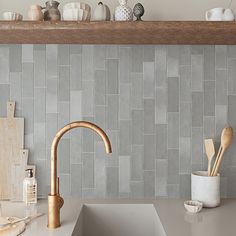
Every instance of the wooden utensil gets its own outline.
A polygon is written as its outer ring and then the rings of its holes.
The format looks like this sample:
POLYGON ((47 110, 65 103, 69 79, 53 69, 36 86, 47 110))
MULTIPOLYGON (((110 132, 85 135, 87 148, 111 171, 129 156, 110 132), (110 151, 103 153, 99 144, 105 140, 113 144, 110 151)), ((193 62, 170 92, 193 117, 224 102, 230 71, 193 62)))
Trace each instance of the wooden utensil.
POLYGON ((221 145, 217 155, 217 157, 212 170, 211 175, 212 176, 216 176, 218 172, 220 166, 224 153, 228 147, 229 147, 232 142, 233 138, 233 128, 228 126, 223 129, 221 136, 221 145))
POLYGON ((208 160, 208 176, 212 175, 211 174, 211 162, 215 154, 215 150, 214 143, 212 139, 205 139, 204 141, 205 145, 205 149, 208 160))
POLYGON ((7 102, 7 118, 0 118, 0 199, 7 200, 11 198, 11 194, 12 174, 11 169, 14 164, 18 163, 20 152, 24 145, 24 118, 14 118, 15 106, 15 102, 7 102))

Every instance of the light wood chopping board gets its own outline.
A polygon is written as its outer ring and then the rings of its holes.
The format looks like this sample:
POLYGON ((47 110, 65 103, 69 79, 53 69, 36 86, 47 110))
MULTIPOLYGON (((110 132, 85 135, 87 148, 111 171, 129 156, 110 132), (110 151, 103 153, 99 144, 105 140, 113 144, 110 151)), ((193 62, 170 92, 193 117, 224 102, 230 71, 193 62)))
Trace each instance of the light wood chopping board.
POLYGON ((24 146, 24 118, 14 118, 15 108, 15 102, 7 102, 7 118, 0 118, 0 200, 6 200, 10 199, 12 195, 11 191, 12 175, 12 165, 19 163, 20 154, 20 150, 22 150, 24 146))
MULTIPOLYGON (((25 230, 26 226, 25 222, 20 222, 3 228, 0 228, 0 235, 3 236, 15 236, 19 235, 25 230)), ((8 217, 0 217, 0 224, 9 223, 8 217)), ((13 217, 10 218, 12 221, 17 220, 20 218, 13 217)))

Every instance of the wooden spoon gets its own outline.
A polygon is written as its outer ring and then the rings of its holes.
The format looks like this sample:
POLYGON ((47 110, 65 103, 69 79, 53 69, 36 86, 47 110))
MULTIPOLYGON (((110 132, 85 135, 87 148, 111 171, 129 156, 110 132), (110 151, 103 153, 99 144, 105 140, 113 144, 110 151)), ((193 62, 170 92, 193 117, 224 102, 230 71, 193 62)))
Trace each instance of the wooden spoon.
POLYGON ((232 127, 228 126, 223 129, 221 136, 221 145, 217 155, 217 157, 212 170, 211 175, 212 176, 216 176, 218 172, 220 166, 224 153, 228 147, 229 147, 232 142, 233 138, 233 131, 232 127))
POLYGON ((205 145, 205 149, 208 160, 208 176, 212 175, 211 174, 211 166, 212 158, 213 158, 215 154, 215 150, 214 143, 212 139, 205 139, 204 141, 205 145))

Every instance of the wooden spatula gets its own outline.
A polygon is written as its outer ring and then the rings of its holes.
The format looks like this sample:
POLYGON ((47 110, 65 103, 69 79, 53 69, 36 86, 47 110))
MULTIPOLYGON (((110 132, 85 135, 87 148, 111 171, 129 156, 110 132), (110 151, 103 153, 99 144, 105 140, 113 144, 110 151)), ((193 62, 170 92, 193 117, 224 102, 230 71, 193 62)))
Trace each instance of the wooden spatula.
POLYGON ((224 153, 229 146, 231 145, 233 138, 233 131, 232 127, 228 126, 224 128, 221 135, 221 145, 217 155, 217 157, 214 164, 211 174, 211 176, 216 176, 218 172, 220 166, 224 153))
POLYGON ((215 150, 214 143, 212 139, 205 139, 204 141, 206 154, 208 159, 208 176, 210 176, 211 172, 211 166, 212 158, 213 158, 215 154, 215 150))

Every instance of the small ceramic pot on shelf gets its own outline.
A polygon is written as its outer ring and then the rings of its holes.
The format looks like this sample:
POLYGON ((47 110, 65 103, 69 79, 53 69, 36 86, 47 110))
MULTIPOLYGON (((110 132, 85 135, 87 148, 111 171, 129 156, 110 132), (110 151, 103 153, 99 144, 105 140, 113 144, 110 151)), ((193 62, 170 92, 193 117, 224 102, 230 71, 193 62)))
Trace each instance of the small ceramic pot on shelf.
POLYGON ((28 12, 28 16, 29 20, 36 21, 42 21, 44 16, 42 10, 43 8, 41 6, 37 5, 31 5, 29 8, 28 12))
POLYGON ((94 15, 93 17, 95 21, 110 21, 111 16, 109 7, 101 2, 100 1, 94 11, 94 15))
POLYGON ((143 5, 140 3, 138 3, 134 6, 133 13, 136 18, 136 21, 142 21, 141 17, 143 16, 145 11, 143 5))
POLYGON ((132 9, 128 6, 127 2, 129 1, 127 0, 119 0, 120 5, 116 7, 114 15, 114 20, 117 21, 133 21, 133 13, 132 9))
POLYGON ((3 19, 7 21, 22 21, 23 17, 22 15, 16 12, 4 12, 3 15, 3 19))
POLYGON ((63 19, 66 21, 90 21, 91 15, 91 8, 88 4, 84 3, 76 2, 72 2, 65 4, 63 7, 63 19))
POLYGON ((44 20, 47 21, 59 21, 61 20, 61 16, 60 12, 58 8, 60 3, 56 1, 52 0, 46 2, 46 6, 44 14, 44 20))
POLYGON ((66 21, 86 21, 88 17, 89 12, 85 10, 74 8, 76 9, 67 9, 63 10, 63 19, 66 21))

